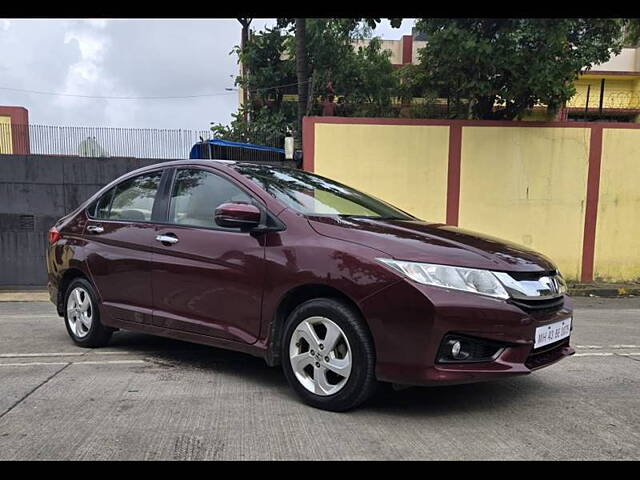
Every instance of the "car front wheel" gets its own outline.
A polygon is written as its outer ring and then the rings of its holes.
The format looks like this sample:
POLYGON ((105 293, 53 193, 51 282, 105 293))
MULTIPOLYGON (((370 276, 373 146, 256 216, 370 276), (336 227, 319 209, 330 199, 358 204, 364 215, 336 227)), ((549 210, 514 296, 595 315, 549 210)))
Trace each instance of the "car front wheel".
POLYGON ((285 325, 282 355, 284 371, 288 381, 292 387, 305 402, 315 407, 333 411, 343 411, 353 408, 367 400, 375 392, 378 385, 375 376, 375 356, 372 339, 366 326, 357 313, 346 303, 334 299, 320 298, 308 301, 297 307, 290 315, 285 325))

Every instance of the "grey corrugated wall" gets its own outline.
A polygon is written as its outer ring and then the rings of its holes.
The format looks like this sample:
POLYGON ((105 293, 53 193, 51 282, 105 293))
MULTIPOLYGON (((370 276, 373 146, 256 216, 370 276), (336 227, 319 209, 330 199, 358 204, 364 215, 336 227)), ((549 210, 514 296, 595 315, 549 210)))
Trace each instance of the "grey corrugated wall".
POLYGON ((125 158, 120 157, 106 158, 90 158, 70 156, 24 155, 0 155, 0 286, 46 285, 46 269, 45 252, 47 244, 47 232, 57 219, 76 208, 79 204, 106 184, 127 172, 144 166, 172 160, 125 158))
POLYGON ((0 285, 46 285, 45 251, 47 243, 47 232, 57 219, 71 211, 97 190, 114 179, 127 172, 159 161, 155 159, 116 158, 92 158, 37 155, 0 155, 0 285))

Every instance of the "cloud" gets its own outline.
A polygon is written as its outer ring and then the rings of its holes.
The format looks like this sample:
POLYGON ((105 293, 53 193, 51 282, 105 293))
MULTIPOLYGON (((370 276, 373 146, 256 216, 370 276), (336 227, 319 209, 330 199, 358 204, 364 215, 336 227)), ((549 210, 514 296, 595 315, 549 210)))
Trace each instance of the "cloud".
POLYGON ((106 19, 85 19, 84 21, 93 26, 97 28, 105 28, 108 24, 106 19))
MULTIPOLYGON (((114 80, 112 72, 107 71, 103 66, 104 55, 109 46, 110 41, 109 37, 100 31, 103 26, 84 21, 72 23, 65 33, 64 44, 74 44, 80 52, 79 58, 68 66, 63 90, 60 92, 67 94, 76 94, 80 92, 84 95, 107 96, 114 94, 114 80)), ((72 112, 90 125, 103 124, 112 124, 106 106, 109 102, 93 99, 60 96, 51 98, 57 111, 72 112)))
POLYGON ((94 125, 155 128, 208 128, 210 122, 229 122, 238 105, 238 92, 226 92, 225 88, 232 87, 237 68, 236 57, 228 54, 239 41, 240 26, 236 19, 152 20, 12 20, 10 30, 0 26, 0 49, 3 53, 0 86, 72 94, 104 96, 172 96, 223 93, 221 96, 195 99, 139 100, 112 100, 46 96, 0 90, 0 105, 22 105, 29 109, 31 123, 61 125, 94 125))
MULTIPOLYGON (((138 100, 96 99, 48 96, 0 90, 0 104, 26 106, 32 124, 108 126, 126 127, 208 129, 210 122, 229 123, 238 105, 238 92, 227 92, 238 72, 237 57, 228 54, 240 41, 241 26, 236 19, 93 19, 71 20, 43 19, 0 20, 0 51, 2 55, 0 66, 0 87, 100 96, 182 96, 214 93, 218 96, 190 99, 138 100)), ((395 39, 410 32, 412 22, 404 21, 401 29, 392 29, 385 21, 373 33, 395 39)), ((258 30, 275 24, 275 19, 254 19, 252 28, 258 30)))

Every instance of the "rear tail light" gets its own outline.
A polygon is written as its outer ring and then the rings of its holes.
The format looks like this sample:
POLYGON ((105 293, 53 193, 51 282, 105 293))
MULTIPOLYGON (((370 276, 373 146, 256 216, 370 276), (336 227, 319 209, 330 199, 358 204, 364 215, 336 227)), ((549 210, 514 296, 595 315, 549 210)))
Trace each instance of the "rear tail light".
POLYGON ((49 244, 53 244, 59 240, 61 236, 59 232, 54 225, 48 232, 48 238, 49 244))

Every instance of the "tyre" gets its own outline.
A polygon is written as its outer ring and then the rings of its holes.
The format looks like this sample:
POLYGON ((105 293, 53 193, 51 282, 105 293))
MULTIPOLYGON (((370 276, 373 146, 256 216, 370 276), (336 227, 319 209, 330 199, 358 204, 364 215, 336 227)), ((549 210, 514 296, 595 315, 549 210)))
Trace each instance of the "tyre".
POLYGON ((93 287, 89 281, 83 278, 77 278, 70 283, 65 294, 65 324, 68 332, 73 341, 79 346, 91 348, 100 347, 107 345, 111 337, 113 330, 101 324, 97 296, 93 287))
POLYGON ((306 403, 317 408, 333 411, 345 411, 360 405, 374 394, 378 386, 375 376, 375 355, 373 343, 369 330, 356 312, 344 302, 328 298, 318 298, 303 303, 292 312, 285 323, 281 355, 284 371, 289 384, 306 403))

